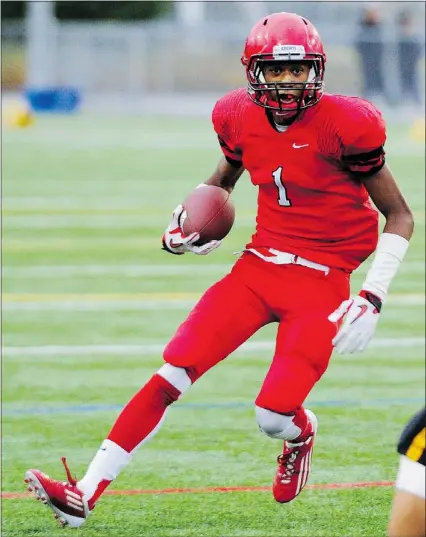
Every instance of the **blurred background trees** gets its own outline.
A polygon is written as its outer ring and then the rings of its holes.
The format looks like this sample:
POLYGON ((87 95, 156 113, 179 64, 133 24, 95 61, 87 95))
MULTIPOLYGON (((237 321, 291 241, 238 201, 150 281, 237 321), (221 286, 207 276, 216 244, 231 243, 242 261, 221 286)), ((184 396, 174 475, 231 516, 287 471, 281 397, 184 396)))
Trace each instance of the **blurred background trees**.
MULTIPOLYGON (((173 7, 173 2, 159 1, 125 1, 107 2, 103 1, 91 2, 61 1, 55 2, 55 16, 60 20, 148 20, 159 16, 163 16, 172 11, 173 7)), ((9 1, 5 2, 1 2, 1 11, 3 19, 22 19, 25 15, 27 2, 21 1, 9 1)))

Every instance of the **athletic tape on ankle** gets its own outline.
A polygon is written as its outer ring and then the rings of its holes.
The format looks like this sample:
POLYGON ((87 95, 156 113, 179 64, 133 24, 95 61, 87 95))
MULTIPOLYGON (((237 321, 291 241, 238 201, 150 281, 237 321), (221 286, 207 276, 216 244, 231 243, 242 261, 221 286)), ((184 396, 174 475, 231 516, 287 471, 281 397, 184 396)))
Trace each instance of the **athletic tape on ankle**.
POLYGON ((157 374, 161 376, 183 394, 191 385, 191 380, 186 372, 187 371, 183 368, 176 367, 170 364, 166 363, 158 370, 157 374))

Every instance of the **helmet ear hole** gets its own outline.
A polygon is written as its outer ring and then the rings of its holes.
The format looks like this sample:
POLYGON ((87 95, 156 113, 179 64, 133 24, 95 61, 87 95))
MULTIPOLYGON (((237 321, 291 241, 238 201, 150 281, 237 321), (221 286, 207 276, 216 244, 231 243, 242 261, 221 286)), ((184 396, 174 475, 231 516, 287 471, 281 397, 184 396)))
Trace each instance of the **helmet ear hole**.
POLYGON ((263 23, 263 26, 266 26, 268 21, 268 19, 266 18, 263 23))

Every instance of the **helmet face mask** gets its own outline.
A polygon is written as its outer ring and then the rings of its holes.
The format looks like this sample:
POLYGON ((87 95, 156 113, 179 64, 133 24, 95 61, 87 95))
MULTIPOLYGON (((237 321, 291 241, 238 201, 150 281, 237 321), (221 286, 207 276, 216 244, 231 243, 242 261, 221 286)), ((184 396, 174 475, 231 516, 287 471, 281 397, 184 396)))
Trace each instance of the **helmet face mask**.
POLYGON ((326 58, 318 32, 310 22, 296 14, 286 13, 275 13, 258 22, 251 31, 247 39, 244 53, 241 60, 246 69, 249 96, 258 105, 284 115, 289 115, 314 105, 319 101, 323 93, 323 78, 326 58), (303 81, 294 80, 283 82, 278 81, 270 82, 265 80, 264 67, 275 64, 283 64, 310 65, 309 76, 303 81), (286 92, 299 94, 296 99, 282 98, 286 92))
POLYGON ((247 68, 248 84, 248 91, 250 96, 255 103, 266 108, 282 112, 291 111, 295 110, 295 103, 299 110, 312 106, 317 103, 322 94, 323 86, 321 75, 324 69, 321 59, 315 59, 308 62, 304 59, 303 63, 309 63, 310 68, 308 77, 306 81, 276 82, 266 82, 264 74, 264 67, 276 63, 279 65, 293 63, 299 66, 302 62, 295 60, 289 62, 281 60, 272 60, 265 55, 256 55, 251 58, 251 62, 247 68), (287 103, 280 95, 297 92, 298 96, 294 101, 287 103))

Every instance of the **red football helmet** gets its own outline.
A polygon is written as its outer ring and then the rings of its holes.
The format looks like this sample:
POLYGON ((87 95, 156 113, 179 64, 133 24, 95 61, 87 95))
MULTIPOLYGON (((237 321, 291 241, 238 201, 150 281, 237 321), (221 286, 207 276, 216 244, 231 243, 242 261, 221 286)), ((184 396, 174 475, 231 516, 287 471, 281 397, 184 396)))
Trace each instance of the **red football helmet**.
POLYGON ((272 14, 261 19, 252 29, 247 37, 244 52, 240 62, 245 66, 248 83, 248 92, 251 99, 260 106, 280 112, 294 112, 315 105, 323 95, 323 79, 326 59, 320 35, 312 23, 297 14, 281 12, 272 14), (266 83, 262 70, 263 64, 273 62, 309 62, 310 70, 308 80, 303 83, 266 83), (286 106, 278 95, 285 90, 298 90, 303 88, 300 98, 296 102, 286 106))

